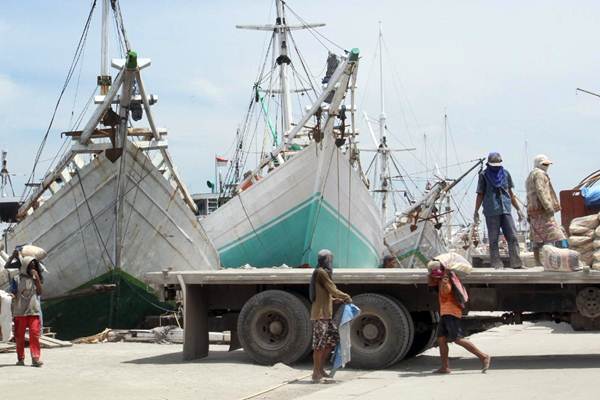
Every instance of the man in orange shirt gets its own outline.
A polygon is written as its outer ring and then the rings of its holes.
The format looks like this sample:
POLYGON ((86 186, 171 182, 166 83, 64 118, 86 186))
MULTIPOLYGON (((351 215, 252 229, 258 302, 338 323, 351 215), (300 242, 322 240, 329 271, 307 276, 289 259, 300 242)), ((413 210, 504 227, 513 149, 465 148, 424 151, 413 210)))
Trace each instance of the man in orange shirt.
MULTIPOLYGON (((430 285, 437 286, 440 312, 440 321, 438 325, 437 337, 442 365, 435 373, 447 374, 451 372, 449 365, 449 348, 448 343, 454 342, 479 358, 482 363, 482 373, 484 373, 490 368, 491 357, 480 350, 470 341, 465 339, 461 324, 462 312, 462 308, 453 291, 453 285, 452 278, 457 279, 457 276, 452 277, 453 272, 446 269, 440 264, 438 271, 441 271, 441 276, 436 277, 434 272, 430 276, 430 285)), ((439 261, 433 261, 432 262, 439 263, 439 261)))

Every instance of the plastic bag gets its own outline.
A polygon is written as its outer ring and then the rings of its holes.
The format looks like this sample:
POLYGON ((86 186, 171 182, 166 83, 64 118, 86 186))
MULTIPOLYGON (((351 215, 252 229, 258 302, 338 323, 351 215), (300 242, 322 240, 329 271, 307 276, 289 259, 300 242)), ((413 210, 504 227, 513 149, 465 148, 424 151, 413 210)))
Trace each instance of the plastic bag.
MULTIPOLYGON (((445 268, 453 271, 460 275, 467 275, 471 273, 473 268, 470 262, 459 254, 452 252, 444 253, 437 256, 433 259, 440 262, 445 268)), ((431 269, 431 268, 428 264, 428 268, 431 269)))
POLYGON ((591 208, 596 207, 600 207, 600 186, 596 185, 591 187, 585 187, 581 189, 581 194, 584 199, 585 206, 591 208))
POLYGON ((541 261, 545 271, 557 271, 572 272, 581 269, 579 262, 580 254, 575 250, 558 248, 551 245, 543 245, 541 253, 541 261))

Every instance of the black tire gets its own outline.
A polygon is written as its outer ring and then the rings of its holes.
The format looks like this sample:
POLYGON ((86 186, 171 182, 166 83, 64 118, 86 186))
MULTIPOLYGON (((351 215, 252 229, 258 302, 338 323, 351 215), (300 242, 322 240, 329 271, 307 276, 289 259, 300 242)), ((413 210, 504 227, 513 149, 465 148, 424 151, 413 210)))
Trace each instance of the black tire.
POLYGON ((244 350, 256 362, 263 365, 270 365, 281 362, 291 364, 299 360, 310 351, 312 336, 312 330, 309 310, 299 296, 280 290, 270 290, 256 294, 245 303, 238 317, 237 327, 240 342, 244 350))
POLYGON ((402 358, 406 353, 412 344, 413 330, 413 324, 410 315, 404 306, 394 298, 378 294, 368 293, 352 297, 353 301, 361 310, 361 314, 352 322, 351 331, 352 350, 351 357, 351 363, 352 367, 364 369, 379 369, 388 367, 402 358))
POLYGON ((411 314, 414 324, 415 330, 413 342, 404 359, 411 358, 433 347, 437 339, 437 324, 439 320, 439 317, 437 313, 428 311, 412 312, 411 314))
MULTIPOLYGON (((297 361, 298 363, 308 358, 312 353, 312 322, 313 321, 309 321, 309 341, 305 343, 305 349, 303 353, 297 361)), ((310 319, 311 304, 308 299, 301 295, 297 293, 293 293, 302 303, 306 309, 308 313, 308 318, 310 319)))

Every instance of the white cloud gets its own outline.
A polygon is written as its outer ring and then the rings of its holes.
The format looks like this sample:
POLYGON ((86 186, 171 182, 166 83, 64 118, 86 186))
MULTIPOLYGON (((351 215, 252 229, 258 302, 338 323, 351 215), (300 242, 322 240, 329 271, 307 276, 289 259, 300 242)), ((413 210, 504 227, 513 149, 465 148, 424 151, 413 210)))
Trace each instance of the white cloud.
POLYGON ((225 90, 212 81, 201 77, 197 77, 189 80, 186 84, 183 89, 187 92, 206 101, 211 102, 220 102, 224 99, 225 90))

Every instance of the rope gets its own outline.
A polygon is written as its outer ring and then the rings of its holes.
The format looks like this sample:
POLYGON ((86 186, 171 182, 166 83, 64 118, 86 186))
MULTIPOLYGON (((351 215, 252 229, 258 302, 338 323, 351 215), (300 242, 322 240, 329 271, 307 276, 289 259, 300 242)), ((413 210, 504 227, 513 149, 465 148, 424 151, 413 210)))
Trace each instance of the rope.
MULTIPOLYGON (((85 23, 84 28, 80 37, 64 83, 57 100, 48 126, 36 154, 31 173, 28 180, 31 184, 35 179, 35 174, 37 165, 39 161, 55 119, 59 106, 74 73, 77 65, 83 53, 91 21, 96 4, 96 0, 94 0, 85 23)), ((28 196, 31 191, 31 187, 26 186, 20 199, 22 201, 28 196)))
POLYGON ((325 45, 317 36, 319 36, 332 45, 336 47, 343 52, 348 53, 348 51, 322 34, 313 28, 308 25, 310 24, 301 17, 288 5, 286 1, 281 0, 282 4, 300 21, 304 28, 306 28, 321 45, 329 51, 331 52, 330 48, 325 45))
MULTIPOLYGON (((115 266, 113 261, 111 258, 105 243, 102 239, 101 233, 95 220, 94 215, 89 204, 89 202, 83 186, 81 177, 78 168, 75 168, 75 171, 78 178, 78 182, 82 191, 87 209, 90 215, 90 217, 99 241, 102 246, 105 253, 108 258, 111 262, 113 269, 115 266)), ((112 270, 112 269, 109 265, 109 269, 112 270)))
MULTIPOLYGON (((333 159, 333 151, 335 151, 335 145, 332 146, 332 153, 329 162, 326 175, 321 188, 317 211, 312 229, 310 240, 307 247, 303 252, 302 259, 306 254, 312 247, 312 243, 313 243, 319 216, 324 198, 324 192, 325 186, 329 177, 329 173, 331 168, 331 164, 333 159)), ((314 150, 318 152, 317 145, 314 150)))

